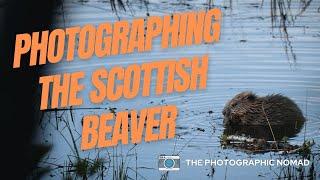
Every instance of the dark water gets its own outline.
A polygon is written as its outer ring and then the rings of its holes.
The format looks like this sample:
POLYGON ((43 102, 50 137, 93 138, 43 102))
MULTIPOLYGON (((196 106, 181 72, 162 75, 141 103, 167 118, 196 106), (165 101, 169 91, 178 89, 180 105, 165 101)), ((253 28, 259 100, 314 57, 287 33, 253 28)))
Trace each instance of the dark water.
MULTIPOLYGON (((280 93, 289 97, 297 103, 307 119, 306 126, 298 133, 292 135, 289 139, 289 143, 301 145, 305 139, 314 139, 316 144, 320 144, 320 60, 320 15, 319 11, 320 1, 310 1, 308 6, 298 1, 292 1, 285 23, 286 27, 280 25, 283 20, 280 16, 272 17, 270 11, 270 1, 266 1, 262 4, 258 1, 248 0, 246 1, 212 1, 217 6, 222 8, 223 15, 221 39, 220 43, 172 49, 160 49, 158 39, 152 52, 131 54, 109 57, 101 59, 95 58, 85 62, 77 61, 55 65, 46 73, 63 72, 71 72, 84 70, 88 73, 102 66, 109 68, 118 65, 126 66, 130 64, 147 62, 171 58, 187 57, 197 55, 209 54, 209 68, 207 86, 206 90, 159 96, 139 97, 129 101, 121 100, 112 103, 106 102, 98 106, 103 108, 116 107, 118 111, 135 108, 140 109, 150 106, 165 104, 176 104, 179 109, 179 116, 177 120, 177 135, 175 139, 162 141, 154 143, 143 143, 136 146, 132 152, 137 152, 138 161, 134 156, 128 158, 127 166, 135 168, 137 162, 139 178, 154 179, 160 179, 161 173, 157 169, 157 159, 159 154, 179 154, 181 158, 181 171, 169 173, 169 179, 206 179, 211 178, 218 179, 236 179, 240 177, 269 179, 277 177, 275 172, 279 172, 281 168, 260 166, 250 167, 216 167, 214 175, 210 177, 211 167, 187 167, 183 159, 206 159, 210 158, 221 159, 269 159, 278 157, 276 153, 250 154, 234 149, 223 149, 220 144, 220 137, 224 131, 221 112, 225 103, 237 93, 248 90, 263 95, 274 93, 280 93)), ((146 8, 144 3, 136 2, 125 12, 119 10, 118 15, 112 12, 108 2, 94 1, 85 2, 67 1, 63 4, 63 11, 57 10, 57 27, 65 27, 82 25, 87 23, 98 24, 102 22, 139 17, 146 17, 147 11, 152 15, 159 15, 196 9, 204 9, 208 8, 207 1, 158 1, 152 0, 146 8)), ((42 124, 41 140, 53 144, 53 148, 46 161, 62 164, 68 160, 68 155, 74 154, 67 142, 71 138, 68 130, 63 123, 56 123, 54 113, 46 113, 46 122, 42 124)), ((73 110, 74 125, 70 122, 77 146, 80 144, 81 122, 82 116, 89 113, 99 113, 106 110, 73 110)), ((100 157, 108 157, 108 154, 126 154, 134 145, 129 145, 86 152, 80 152, 83 157, 94 156, 99 152, 100 157)), ((60 179, 62 169, 57 169, 47 178, 60 179)), ((61 113, 61 119, 70 120, 69 112, 61 113)), ((135 172, 128 170, 128 175, 135 179, 135 172)), ((84 83, 90 85, 90 79, 85 79, 84 83)), ((316 170, 320 171, 319 163, 316 163, 316 170)), ((90 103, 82 107, 94 107, 90 103)), ((112 175, 112 169, 105 174, 112 175)))

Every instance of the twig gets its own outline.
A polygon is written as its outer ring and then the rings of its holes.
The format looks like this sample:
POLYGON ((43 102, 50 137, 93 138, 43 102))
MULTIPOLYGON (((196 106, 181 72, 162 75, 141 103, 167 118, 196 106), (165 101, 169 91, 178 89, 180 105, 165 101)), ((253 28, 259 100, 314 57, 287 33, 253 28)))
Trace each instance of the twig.
MULTIPOLYGON (((274 135, 273 130, 270 123, 265 111, 264 108, 263 103, 265 102, 262 102, 262 110, 268 123, 268 125, 272 134, 274 141, 276 142, 276 140, 274 135)), ((276 147, 278 151, 278 144, 276 143, 276 147)))
POLYGON ((306 102, 305 109, 306 107, 305 111, 306 115, 306 120, 304 128, 304 141, 305 143, 306 135, 306 129, 308 118, 308 88, 306 91, 306 102))

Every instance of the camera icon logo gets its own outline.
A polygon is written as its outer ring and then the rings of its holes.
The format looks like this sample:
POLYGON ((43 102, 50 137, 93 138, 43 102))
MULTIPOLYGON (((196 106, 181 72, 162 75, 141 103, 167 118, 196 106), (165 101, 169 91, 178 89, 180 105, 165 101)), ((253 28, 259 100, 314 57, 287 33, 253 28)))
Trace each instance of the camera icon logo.
POLYGON ((159 157, 158 166, 160 171, 176 171, 180 169, 180 158, 179 156, 171 155, 172 156, 164 155, 160 155, 159 157))

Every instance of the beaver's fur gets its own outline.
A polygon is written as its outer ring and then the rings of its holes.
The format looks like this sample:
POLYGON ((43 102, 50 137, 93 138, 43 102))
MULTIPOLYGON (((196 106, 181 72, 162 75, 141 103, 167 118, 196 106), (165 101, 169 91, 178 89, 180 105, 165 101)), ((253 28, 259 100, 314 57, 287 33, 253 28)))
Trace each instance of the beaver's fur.
POLYGON ((297 105, 293 101, 287 97, 283 96, 279 94, 274 94, 260 97, 255 94, 251 92, 242 92, 229 101, 225 106, 223 112, 225 125, 249 125, 268 126, 268 120, 271 125, 296 125, 296 127, 301 127, 305 119, 301 111, 297 105))

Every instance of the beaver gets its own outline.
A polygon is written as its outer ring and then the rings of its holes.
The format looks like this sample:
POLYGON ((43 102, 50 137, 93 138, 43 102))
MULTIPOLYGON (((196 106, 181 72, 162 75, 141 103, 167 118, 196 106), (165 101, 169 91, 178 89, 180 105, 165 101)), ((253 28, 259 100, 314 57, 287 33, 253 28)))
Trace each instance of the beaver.
POLYGON ((288 127, 294 126, 298 129, 300 129, 305 119, 301 111, 297 105, 290 99, 280 94, 274 94, 261 97, 251 92, 243 92, 238 94, 226 104, 223 110, 224 120, 224 125, 244 125, 261 126, 278 125, 284 126, 288 125, 288 127))

